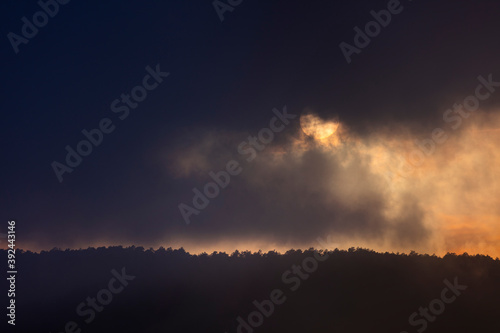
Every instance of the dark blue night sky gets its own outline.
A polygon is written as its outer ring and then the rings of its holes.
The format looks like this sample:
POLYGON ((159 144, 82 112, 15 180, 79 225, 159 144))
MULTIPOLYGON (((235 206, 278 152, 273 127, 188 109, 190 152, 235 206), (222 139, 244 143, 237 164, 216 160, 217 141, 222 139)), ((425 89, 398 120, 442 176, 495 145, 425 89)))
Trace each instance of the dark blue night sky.
MULTIPOLYGON (((342 211, 343 219, 373 217, 384 205, 370 189, 360 212, 346 211, 338 201, 333 212, 323 207, 331 204, 313 198, 323 190, 298 189, 289 184, 322 173, 322 159, 312 151, 306 161, 297 170, 281 170, 275 177, 263 154, 257 164, 241 164, 246 178, 237 177, 189 226, 185 224, 178 208, 181 202, 191 203, 194 188, 209 182, 208 171, 223 170, 228 160, 246 161, 237 151, 238 144, 268 125, 274 108, 298 115, 309 107, 323 119, 338 119, 359 140, 369 140, 371 134, 385 128, 391 133, 391 124, 406 124, 416 133, 436 127, 445 108, 474 91, 478 75, 500 77, 499 1, 401 1, 401 13, 392 15, 391 22, 347 63, 339 45, 342 41, 354 45, 355 26, 362 27, 373 18, 369 11, 387 9, 387 1, 245 1, 224 13, 221 21, 211 1, 73 1, 59 5, 58 12, 25 44, 19 44, 17 54, 7 36, 11 32, 22 36, 23 16, 31 20, 40 7, 36 1, 3 1, 1 5, 2 113, 2 157, 0 192, 2 220, 16 219, 18 246, 34 250, 116 244, 154 246, 181 246, 266 237, 280 244, 301 244, 312 241, 332 225, 326 216, 342 211), (106 117, 113 132, 94 136, 100 143, 69 173, 63 173, 61 183, 51 165, 54 161, 65 164, 67 145, 74 149, 85 137, 82 131, 96 129, 106 117), (135 89, 136 96, 148 95, 135 105, 120 100, 137 86, 143 86, 143 79, 153 89, 135 89), (313 200, 304 206, 290 197, 282 200, 279 193, 301 193, 313 200), (308 214, 285 212, 284 204, 311 210, 308 214), (193 171, 185 175, 172 165, 186 166, 187 162, 193 171), (168 76, 144 78, 157 68, 168 76), (111 105, 117 99, 122 111, 114 112, 111 105), (214 163, 209 165, 193 156, 204 156, 214 163), (304 222, 293 221, 293 216, 306 217, 304 222), (245 183, 259 184, 263 187, 247 188, 245 183), (287 191, 273 191, 278 184, 287 191)), ((345 236, 353 234, 369 241, 386 231, 384 222, 368 222, 369 233, 351 225, 334 222, 334 230, 345 236)), ((275 151, 298 136, 301 128, 297 117, 266 149, 275 151)), ((422 226, 411 230, 410 241, 417 245, 430 232, 422 226)), ((500 94, 481 104, 488 110, 499 104, 500 94)))

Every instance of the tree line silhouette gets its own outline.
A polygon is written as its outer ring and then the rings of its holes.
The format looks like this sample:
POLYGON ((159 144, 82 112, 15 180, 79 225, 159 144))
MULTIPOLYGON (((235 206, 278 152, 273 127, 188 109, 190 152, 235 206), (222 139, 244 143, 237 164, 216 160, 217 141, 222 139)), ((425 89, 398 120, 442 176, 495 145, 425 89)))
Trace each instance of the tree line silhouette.
MULTIPOLYGON (((424 330, 428 332, 497 332, 500 327, 498 319, 500 288, 500 261, 487 256, 450 253, 441 258, 434 255, 381 253, 359 248, 315 252, 313 248, 306 250, 290 250, 283 254, 272 251, 266 253, 245 251, 228 254, 219 252, 192 255, 181 249, 161 248, 157 250, 132 247, 113 246, 75 250, 55 249, 38 253, 16 250, 18 272, 16 286, 16 332, 65 332, 66 323, 73 320, 83 332, 237 332, 242 318, 248 325, 238 330, 243 333, 256 332, 417 332, 424 327, 409 324, 409 316, 439 297, 445 285, 444 280, 452 282, 455 278, 467 288, 432 321, 428 322, 424 330), (78 305, 108 286, 111 280, 122 268, 135 278, 102 309, 88 325, 76 310, 78 305), (327 256, 305 279, 301 278, 300 288, 290 288, 291 284, 284 282, 283 274, 315 255, 327 256), (259 309, 255 303, 262 304, 263 321, 257 328, 248 324, 248 316, 259 309), (273 305, 272 315, 265 307, 274 290, 280 290, 282 303, 273 305)), ((6 292, 9 288, 4 278, 0 287, 6 292)), ((0 249, 1 257, 6 258, 7 252, 0 249)), ((7 327, 5 317, 1 325, 7 327)), ((253 321, 261 318, 254 315, 253 321)))

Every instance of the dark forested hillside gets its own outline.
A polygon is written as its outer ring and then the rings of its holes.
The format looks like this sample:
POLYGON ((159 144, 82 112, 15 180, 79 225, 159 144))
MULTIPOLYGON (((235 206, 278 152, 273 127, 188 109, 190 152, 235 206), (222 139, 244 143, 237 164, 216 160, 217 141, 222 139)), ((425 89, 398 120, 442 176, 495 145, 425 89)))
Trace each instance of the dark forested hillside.
MULTIPOLYGON (((218 253, 193 256, 181 250, 162 249, 155 251, 134 247, 129 248, 112 247, 84 250, 55 250, 39 253, 17 251, 18 271, 16 286, 16 332, 186 332, 378 332, 498 332, 498 300, 500 296, 500 261, 486 256, 447 255, 443 258, 425 255, 382 254, 362 249, 324 252, 292 250, 283 255, 276 253, 218 253)), ((9 289, 3 278, 2 290, 9 289)))

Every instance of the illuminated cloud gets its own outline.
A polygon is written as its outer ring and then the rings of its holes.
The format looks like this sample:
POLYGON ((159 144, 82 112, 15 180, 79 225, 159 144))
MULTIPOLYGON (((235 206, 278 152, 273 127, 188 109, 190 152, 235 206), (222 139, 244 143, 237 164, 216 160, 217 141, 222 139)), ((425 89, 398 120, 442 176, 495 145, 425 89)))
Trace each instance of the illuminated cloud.
MULTIPOLYGON (((285 141, 266 148, 251 165, 242 165, 244 170, 232 183, 227 193, 222 193, 224 206, 207 212, 198 225, 182 236, 185 243, 205 235, 203 244, 238 242, 242 244, 272 244, 276 247, 296 247, 313 245, 315 238, 324 235, 332 235, 337 245, 344 247, 362 245, 381 250, 435 252, 458 251, 498 253, 500 210, 500 172, 496 166, 500 160, 500 115, 479 113, 470 118, 459 131, 450 131, 448 140, 427 157, 417 167, 407 158, 410 151, 421 149, 414 142, 426 137, 412 135, 410 130, 387 131, 387 129, 375 129, 371 134, 362 136, 350 131, 340 123, 329 122, 311 113, 304 113, 300 120, 300 127, 285 141)), ((220 138, 200 142, 199 146, 180 154, 178 167, 183 167, 185 161, 204 161, 204 174, 217 169, 230 154, 221 154, 220 143, 238 135, 221 133, 220 138)))

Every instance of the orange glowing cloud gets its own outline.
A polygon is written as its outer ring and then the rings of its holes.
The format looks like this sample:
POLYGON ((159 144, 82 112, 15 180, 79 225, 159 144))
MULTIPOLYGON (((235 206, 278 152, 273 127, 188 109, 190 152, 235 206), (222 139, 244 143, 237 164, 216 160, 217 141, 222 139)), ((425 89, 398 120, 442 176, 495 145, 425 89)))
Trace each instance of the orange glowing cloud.
MULTIPOLYGON (((500 134, 500 113, 476 111, 456 130, 443 126, 442 130, 416 133, 406 125, 392 125, 392 129, 375 127, 369 135, 361 135, 352 131, 343 122, 324 119, 307 109, 300 118, 300 129, 285 140, 267 147, 248 169, 244 164, 244 170, 236 181, 235 190, 243 189, 241 198, 238 191, 227 197, 228 203, 219 215, 207 220, 206 224, 221 227, 216 235, 211 236, 202 244, 185 235, 177 239, 179 246, 190 244, 191 249, 198 252, 204 249, 281 249, 314 246, 314 238, 332 234, 335 247, 363 246, 380 251, 422 252, 442 255, 449 252, 481 253, 500 257, 500 247, 496 245, 500 239, 500 134), (260 209, 248 210, 249 202, 260 209)), ((203 159, 206 173, 224 161, 207 159, 205 154, 220 148, 210 148, 205 140, 202 149, 195 149, 178 158, 184 170, 193 170, 191 164, 203 159)), ((215 139, 210 142, 226 141, 227 136, 221 140, 215 139)))

